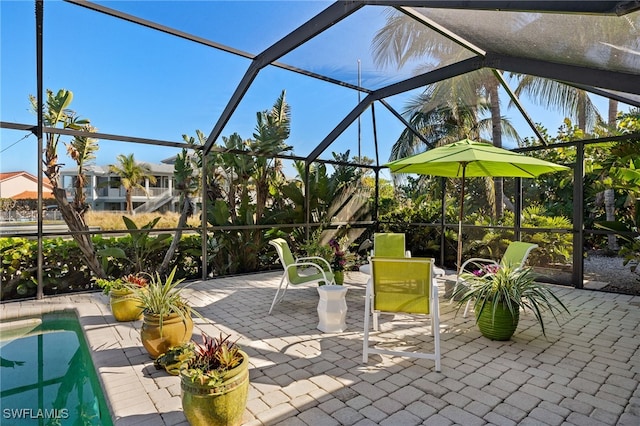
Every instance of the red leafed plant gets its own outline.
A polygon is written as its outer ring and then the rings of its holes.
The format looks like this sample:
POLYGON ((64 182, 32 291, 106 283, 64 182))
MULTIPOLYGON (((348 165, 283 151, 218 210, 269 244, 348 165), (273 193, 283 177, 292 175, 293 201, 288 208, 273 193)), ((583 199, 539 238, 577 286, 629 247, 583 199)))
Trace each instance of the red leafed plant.
POLYGON ((221 333, 219 338, 211 337, 203 333, 201 344, 195 343, 195 355, 186 363, 186 369, 188 374, 194 382, 199 382, 202 384, 214 385, 222 381, 224 373, 240 364, 243 359, 243 355, 236 341, 230 341, 230 335, 224 336, 221 333))

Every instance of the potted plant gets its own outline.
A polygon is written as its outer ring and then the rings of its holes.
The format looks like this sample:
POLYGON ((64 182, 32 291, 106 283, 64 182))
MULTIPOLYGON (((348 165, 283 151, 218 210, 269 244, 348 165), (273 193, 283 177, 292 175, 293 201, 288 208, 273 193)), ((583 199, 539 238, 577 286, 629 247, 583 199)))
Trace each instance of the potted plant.
POLYGON ((329 240, 329 245, 333 252, 333 254, 330 262, 332 270, 334 274, 334 280, 337 285, 342 285, 344 282, 344 272, 347 262, 346 255, 346 251, 341 249, 340 244, 337 239, 333 238, 329 240))
POLYGON ((549 310, 557 321, 556 313, 569 312, 567 308, 557 296, 546 286, 535 281, 536 275, 531 268, 517 268, 506 266, 494 267, 490 269, 480 269, 473 273, 466 273, 461 276, 464 285, 455 289, 453 296, 460 307, 471 300, 474 306, 477 325, 484 336, 494 340, 509 340, 514 333, 518 325, 520 309, 527 309, 533 312, 537 321, 540 325, 544 336, 546 335, 542 313, 549 310))
POLYGON ((146 289, 148 283, 148 279, 133 274, 129 274, 121 278, 113 279, 96 279, 96 284, 103 289, 104 293, 109 295, 111 311, 117 321, 130 321, 139 320, 142 316, 142 308, 136 292, 133 290, 136 288, 141 290, 146 289))
POLYGON ((152 277, 151 281, 145 289, 135 289, 135 293, 143 310, 143 322, 141 330, 141 338, 143 345, 153 359, 164 353, 170 348, 191 340, 193 329, 193 321, 190 313, 199 314, 189 307, 182 297, 181 292, 185 287, 177 287, 184 279, 175 280, 176 266, 163 282, 159 273, 152 277))
POLYGON ((232 426, 241 424, 247 401, 249 384, 249 362, 248 355, 237 346, 236 342, 231 342, 229 334, 225 337, 221 334, 219 338, 213 338, 203 334, 202 344, 195 344, 195 355, 183 363, 180 369, 182 406, 186 418, 191 426, 232 426))

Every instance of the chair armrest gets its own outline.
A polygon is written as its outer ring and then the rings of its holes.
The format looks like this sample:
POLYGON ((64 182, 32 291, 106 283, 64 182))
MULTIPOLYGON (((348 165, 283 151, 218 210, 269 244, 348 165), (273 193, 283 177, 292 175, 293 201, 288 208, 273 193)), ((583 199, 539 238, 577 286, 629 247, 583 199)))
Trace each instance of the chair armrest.
POLYGON ((325 281, 329 282, 330 280, 327 279, 326 272, 321 266, 316 263, 312 262, 297 262, 287 266, 285 269, 285 273, 286 271, 287 273, 290 268, 305 267, 310 267, 315 268, 319 271, 318 272, 322 274, 325 279, 325 281))
POLYGON ((488 264, 499 265, 499 263, 494 260, 490 259, 480 258, 470 258, 463 263, 460 269, 460 272, 464 272, 467 265, 471 263, 476 264, 480 263, 484 264, 488 264))
POLYGON ((320 263, 324 263, 328 268, 328 270, 332 272, 332 269, 330 263, 325 259, 321 257, 317 256, 311 256, 309 257, 304 257, 296 258, 296 264, 301 261, 307 262, 312 260, 315 261, 320 261, 320 263))

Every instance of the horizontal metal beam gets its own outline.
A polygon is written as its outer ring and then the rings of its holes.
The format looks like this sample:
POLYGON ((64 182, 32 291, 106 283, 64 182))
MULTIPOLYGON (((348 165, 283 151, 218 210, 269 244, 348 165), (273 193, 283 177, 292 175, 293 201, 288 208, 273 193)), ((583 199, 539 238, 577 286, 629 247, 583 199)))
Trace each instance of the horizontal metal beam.
POLYGON ((380 89, 376 90, 371 93, 375 100, 381 99, 396 95, 421 87, 461 75, 489 66, 484 58, 480 57, 474 57, 427 72, 387 86, 380 89))
POLYGON ((84 0, 63 0, 69 3, 73 4, 98 12, 114 17, 171 35, 207 46, 249 59, 253 59, 255 55, 244 51, 191 34, 169 27, 132 15, 98 4, 84 0))
POLYGON ((595 94, 601 96, 615 100, 640 108, 640 99, 636 98, 632 98, 623 93, 595 88, 590 86, 575 84, 570 84, 570 85, 579 89, 587 91, 595 94))
POLYGON ((496 69, 547 78, 564 82, 578 84, 629 93, 640 94, 640 74, 633 74, 624 72, 603 70, 536 59, 517 57, 493 53, 487 53, 487 66, 496 69))
POLYGON ((43 127, 43 133, 66 135, 99 139, 110 140, 122 142, 161 146, 177 148, 184 148, 196 150, 201 150, 203 146, 185 143, 144 138, 111 134, 98 132, 89 132, 85 131, 59 128, 49 127, 43 127))
POLYGON ((618 0, 598 1, 558 0, 559 1, 513 0, 365 0, 366 4, 400 7, 398 6, 433 8, 502 11, 532 12, 567 13, 588 14, 623 15, 640 9, 640 3, 636 1, 622 1, 618 0))

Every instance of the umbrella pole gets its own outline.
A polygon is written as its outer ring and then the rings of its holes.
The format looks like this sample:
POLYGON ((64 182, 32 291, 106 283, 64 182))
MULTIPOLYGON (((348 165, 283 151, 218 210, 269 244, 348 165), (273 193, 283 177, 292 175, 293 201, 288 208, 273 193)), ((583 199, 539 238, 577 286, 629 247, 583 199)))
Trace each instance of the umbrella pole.
POLYGON ((465 191, 465 181, 466 167, 467 163, 463 161, 462 166, 462 185, 460 199, 460 204, 458 234, 457 257, 457 262, 458 276, 462 273, 461 269, 462 263, 462 229, 463 211, 465 191))

